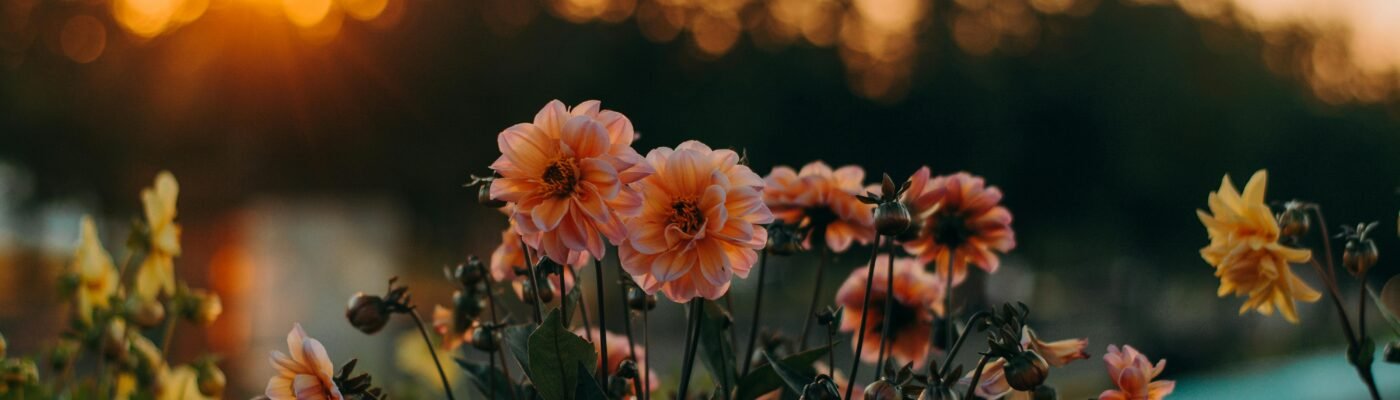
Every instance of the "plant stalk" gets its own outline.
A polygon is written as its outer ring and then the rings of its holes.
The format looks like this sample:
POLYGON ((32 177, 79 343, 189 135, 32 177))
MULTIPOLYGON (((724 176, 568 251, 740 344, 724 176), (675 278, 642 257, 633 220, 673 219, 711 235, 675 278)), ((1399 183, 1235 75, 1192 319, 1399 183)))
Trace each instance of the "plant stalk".
MULTIPOLYGON (((811 327, 814 321, 823 283, 824 275, 827 266, 829 255, 829 251, 824 240, 818 245, 820 248, 820 255, 811 300, 804 324, 799 344, 799 351, 803 351, 807 350, 807 342, 811 327)), ((878 252, 878 245, 875 250, 878 252)))
POLYGON ((534 301, 532 302, 534 321, 537 325, 542 323, 543 317, 541 309, 542 307, 540 293, 540 282, 538 274, 536 272, 536 266, 529 248, 524 240, 523 235, 520 238, 520 244, 529 272, 534 301))
MULTIPOLYGON (((605 358, 608 353, 606 334, 605 299, 604 275, 602 267, 603 261, 600 257, 594 266, 595 274, 595 286, 597 289, 595 294, 597 307, 599 336, 597 343, 598 343, 601 355, 605 358)), ((597 378, 601 387, 607 387, 608 368, 605 364, 604 368, 599 368, 597 374, 597 378)), ((615 247, 613 252, 616 253, 615 247)))
POLYGON ((869 308, 873 286, 873 279, 876 259, 878 255, 880 246, 881 236, 877 236, 876 241, 873 246, 868 268, 865 292, 863 298, 860 322, 857 326, 857 332, 856 347, 852 362, 850 382, 847 386, 845 396, 845 400, 851 400, 853 393, 854 383, 858 375, 858 370, 861 361, 860 356, 863 350, 864 338, 866 331, 866 323, 868 318, 869 308))
POLYGON ((688 333, 680 381, 678 391, 678 399, 687 399, 688 392, 695 356, 698 349, 698 341, 700 326, 703 322, 701 315, 703 313, 702 304, 703 299, 698 298, 690 300, 690 321, 687 329, 688 333))
POLYGON ((757 283, 757 290, 754 302, 752 320, 745 357, 739 361, 743 364, 741 376, 747 376, 753 363, 753 359, 757 339, 759 332, 762 299, 765 288, 765 277, 766 265, 768 256, 767 251, 760 250, 757 283))
POLYGON ((444 370, 421 318, 416 309, 410 309, 409 313, 417 327, 433 360, 439 374, 440 379, 443 385, 443 389, 446 395, 449 400, 455 400, 453 393, 444 370))
POLYGON ((877 377, 883 374, 887 375, 886 362, 886 345, 893 346, 891 335, 891 321, 893 317, 894 304, 896 300, 895 296, 894 287, 895 274, 894 269, 894 251, 893 240, 888 240, 886 244, 887 260, 886 290, 883 308, 883 323, 877 367, 877 377))

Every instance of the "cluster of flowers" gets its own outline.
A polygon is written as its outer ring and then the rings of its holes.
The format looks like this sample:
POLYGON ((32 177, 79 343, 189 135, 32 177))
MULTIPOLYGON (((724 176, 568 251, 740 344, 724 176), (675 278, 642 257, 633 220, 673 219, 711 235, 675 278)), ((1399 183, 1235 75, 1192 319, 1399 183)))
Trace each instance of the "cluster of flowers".
POLYGON ((130 398, 187 399, 218 398, 224 390, 225 378, 214 356, 203 356, 184 365, 172 366, 165 356, 181 319, 199 326, 210 326, 223 311, 218 294, 201 289, 192 289, 175 278, 174 258, 180 255, 180 227, 175 221, 178 183, 170 172, 160 172, 152 186, 140 192, 146 218, 136 221, 126 242, 126 253, 121 264, 116 264, 99 239, 97 227, 92 218, 84 217, 80 224, 80 237, 69 268, 63 275, 61 289, 72 302, 73 318, 67 328, 41 358, 48 363, 38 363, 32 358, 5 358, 4 341, 0 340, 0 395, 36 399, 59 398, 126 399, 130 398), (76 376, 80 369, 74 364, 91 359, 96 368, 82 370, 91 375, 76 376), (41 375, 41 364, 50 374, 41 375), (160 338, 159 346, 150 337, 160 338), (52 377, 45 382, 40 375, 52 377))

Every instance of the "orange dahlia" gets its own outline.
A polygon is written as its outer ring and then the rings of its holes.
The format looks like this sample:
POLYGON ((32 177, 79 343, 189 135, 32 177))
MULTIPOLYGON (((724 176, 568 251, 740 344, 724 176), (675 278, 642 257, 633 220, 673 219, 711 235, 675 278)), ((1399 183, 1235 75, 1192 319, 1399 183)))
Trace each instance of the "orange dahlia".
POLYGON ((684 302, 697 297, 717 299, 728 290, 733 276, 746 277, 757 259, 757 251, 766 245, 767 233, 763 225, 773 221, 773 216, 762 200, 764 181, 739 161, 739 155, 732 150, 714 150, 697 141, 687 141, 673 149, 664 147, 652 150, 646 157, 655 173, 637 182, 637 189, 642 195, 643 203, 636 216, 628 219, 628 240, 618 248, 622 266, 647 293, 662 291, 673 301, 684 302))
POLYGON ((547 104, 535 117, 532 123, 517 124, 501 132, 497 139, 502 154, 490 167, 501 177, 492 181, 490 194, 493 199, 514 203, 512 218, 527 243, 554 260, 569 260, 586 250, 599 258, 606 253, 600 234, 617 245, 628 236, 618 216, 619 212, 631 212, 634 205, 622 201, 636 197, 622 195, 627 185, 648 175, 653 171, 630 145, 635 136, 630 122, 624 115, 608 110, 600 110, 598 101, 586 101, 570 110, 557 100, 547 104))
POLYGON ((1110 377, 1119 390, 1106 390, 1100 394, 1099 400, 1160 400, 1174 391, 1175 382, 1167 380, 1152 381, 1162 373, 1165 367, 1166 360, 1159 360, 1154 366, 1145 356, 1129 345, 1123 346, 1121 352, 1117 346, 1109 345, 1108 352, 1104 357, 1110 377))
MULTIPOLYGON (((945 287, 941 278, 926 271, 922 263, 912 258, 895 258, 895 274, 891 331, 894 340, 890 353, 900 364, 924 359, 929 351, 929 339, 935 315, 943 315, 942 299, 945 287)), ((836 293, 836 303, 844 309, 839 329, 844 332, 854 332, 860 322, 861 314, 867 314, 865 342, 863 346, 873 349, 879 349, 887 295, 887 255, 880 255, 876 261, 871 294, 870 310, 864 310, 864 298, 868 273, 867 266, 854 270, 836 293)), ((861 353, 861 360, 868 362, 877 362, 877 352, 867 351, 861 353)))
POLYGON ((1014 233, 1011 228, 1012 214, 999 204, 1003 196, 999 188, 986 186, 984 179, 964 172, 930 178, 929 167, 921 167, 910 179, 909 188, 900 198, 914 217, 914 224, 909 231, 913 238, 903 242, 906 251, 917 255, 921 263, 937 262, 938 276, 945 276, 948 267, 949 252, 955 250, 956 257, 952 262, 955 285, 965 279, 967 266, 970 262, 992 274, 998 269, 1000 261, 997 252, 1006 253, 1015 247, 1014 233))
MULTIPOLYGON (((502 241, 493 252, 491 256, 489 269, 493 281, 500 282, 511 282, 516 289, 518 295, 522 295, 520 281, 527 277, 516 274, 517 269, 527 268, 525 254, 520 241, 521 236, 515 229, 513 220, 509 227, 502 232, 502 241)), ((572 252, 567 264, 576 269, 581 269, 589 265, 592 259, 588 251, 572 252)), ((570 288, 574 287, 573 278, 569 273, 565 272, 565 282, 570 288)), ((556 291, 560 288, 557 273, 552 277, 554 285, 551 289, 556 291)))
POLYGON ((1238 312, 1242 314, 1252 309, 1264 315, 1271 315, 1276 307, 1288 322, 1298 323, 1295 301, 1316 302, 1322 295, 1310 287, 1293 273, 1289 264, 1306 262, 1312 258, 1309 250, 1288 247, 1279 243, 1280 229, 1264 199, 1267 177, 1266 171, 1260 170, 1251 177, 1242 194, 1236 190, 1228 175, 1223 178, 1219 191, 1211 193, 1208 198, 1210 214, 1197 209, 1197 215, 1206 228, 1211 243, 1200 250, 1201 257, 1216 269, 1215 275, 1221 280, 1217 295, 1223 297, 1232 292, 1235 296, 1249 296, 1238 312))
POLYGON ((776 166, 765 179, 764 200, 776 218, 788 223, 815 229, 805 246, 810 248, 810 239, 824 240, 827 247, 835 253, 844 252, 854 242, 869 244, 875 237, 872 213, 873 206, 862 203, 855 196, 862 193, 865 173, 859 166, 850 165, 834 170, 820 160, 805 165, 798 173, 788 166, 776 166))

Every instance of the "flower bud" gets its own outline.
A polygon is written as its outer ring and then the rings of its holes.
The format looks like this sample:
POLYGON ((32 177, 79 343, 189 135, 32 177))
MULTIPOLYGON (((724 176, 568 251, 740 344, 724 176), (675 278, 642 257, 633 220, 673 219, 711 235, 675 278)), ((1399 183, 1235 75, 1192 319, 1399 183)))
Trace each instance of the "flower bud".
POLYGON ((1045 382, 1049 372, 1049 366, 1045 359, 1033 351, 1023 351, 1006 359, 1004 371, 1007 382, 1014 389, 1021 391, 1030 391, 1045 382))
POLYGON ((557 287, 554 283, 554 280, 546 278, 543 282, 537 285, 538 296, 541 301, 547 303, 552 302, 557 291, 557 287))
POLYGON ((629 379, 639 378, 638 367, 635 361, 631 359, 625 359, 618 363, 617 369, 614 373, 618 376, 629 379))
POLYGON ((787 224, 780 221, 769 225, 768 230, 768 241, 767 250, 770 254, 782 256, 787 256, 795 254, 802 250, 802 243, 804 239, 801 233, 796 226, 787 224))
POLYGON ((606 391, 610 397, 608 398, 616 398, 621 399, 628 398, 627 394, 631 392, 632 387, 630 382, 628 379, 618 375, 610 375, 608 378, 606 391))
POLYGON ((489 208, 500 208, 506 205, 505 201, 493 199, 490 194, 490 188, 491 184, 488 182, 484 182, 478 186, 478 197, 477 199, 479 203, 489 208))
POLYGON ((1032 393, 1032 400, 1057 400, 1058 398, 1057 394, 1055 389, 1049 386, 1042 385, 1037 387, 1032 393))
POLYGON ((654 309, 657 303, 657 299, 655 295, 649 294, 639 287, 634 285, 627 285, 626 300, 630 309, 637 311, 648 311, 654 309))
POLYGON ((1302 207, 1302 203, 1294 201, 1290 201, 1285 204, 1285 211, 1278 216, 1278 223, 1280 227, 1280 235, 1284 237, 1301 237, 1307 234, 1310 228, 1311 221, 1309 215, 1302 207))
POLYGON ((1349 240, 1346 244, 1343 256, 1343 264, 1350 273, 1355 276, 1363 276, 1371 267, 1375 265, 1378 259, 1378 251, 1373 241, 1369 239, 1362 239, 1358 240, 1349 240))
POLYGON ((526 275, 517 275, 525 277, 519 279, 515 284, 522 301, 523 301, 527 304, 534 304, 536 300, 535 294, 536 288, 531 279, 526 275))
POLYGON ((839 400, 841 397, 838 392, 838 388, 828 375, 823 374, 817 376, 814 381, 804 386, 800 400, 839 400))
POLYGON ((211 362, 202 364, 199 368, 196 382, 198 386, 199 391, 202 395, 215 398, 221 397, 226 385, 226 378, 223 372, 215 365, 211 362))
POLYGON ((113 318, 104 329, 101 339, 104 351, 104 355, 111 359, 119 360, 125 358, 127 347, 127 326, 124 320, 120 318, 113 318))
POLYGON ((208 291, 197 289, 189 293, 187 305, 180 309, 184 318, 192 322, 203 326, 207 326, 213 323, 219 316, 222 312, 222 305, 221 300, 217 293, 208 292, 208 291))
POLYGON ((453 293, 454 308, 453 313, 454 331, 462 331, 471 326, 473 320, 480 316, 486 307, 485 299, 475 293, 458 290, 453 293))
POLYGON ((165 308, 160 302, 152 300, 143 300, 135 296, 128 298, 124 305, 126 317, 139 327, 144 328, 152 328, 157 326, 165 319, 165 308))
POLYGON ((911 225, 912 221, 912 217, 908 209, 903 203, 896 201, 883 202, 877 206, 874 212, 874 222, 877 233, 881 235, 893 237, 900 235, 907 231, 911 225))
POLYGON ((473 347, 484 352, 492 352, 499 349, 499 339, 496 330, 482 326, 473 327, 470 340, 473 347))
POLYGON ((864 400, 902 400, 903 398, 900 388, 891 382, 883 378, 868 385, 864 390, 864 400))
POLYGON ((480 259, 475 256, 469 256, 465 264, 460 264, 453 270, 453 279, 459 283, 462 287, 473 287, 484 279, 486 268, 480 259))
POLYGON ((387 323, 391 315, 386 304, 381 297, 358 292, 350 298, 346 313, 347 318, 352 326, 366 334, 374 334, 381 330, 387 323))

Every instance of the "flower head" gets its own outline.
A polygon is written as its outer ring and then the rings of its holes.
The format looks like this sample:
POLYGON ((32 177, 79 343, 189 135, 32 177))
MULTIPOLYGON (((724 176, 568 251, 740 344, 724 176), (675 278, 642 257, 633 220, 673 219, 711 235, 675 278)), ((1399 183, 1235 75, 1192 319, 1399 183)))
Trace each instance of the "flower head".
POLYGON ((833 170, 822 161, 815 161, 806 165, 798 172, 787 166, 775 167, 765 179, 766 186, 763 192, 764 200, 777 219, 815 229, 810 235, 809 239, 825 240, 825 244, 832 252, 843 253, 854 242, 869 244, 875 237, 872 212, 873 206, 861 203, 854 197, 862 192, 865 172, 859 166, 849 165, 833 170))
POLYGON ((1249 297, 1240 308, 1241 315, 1251 309, 1265 315, 1271 315, 1276 307, 1289 322, 1298 323, 1295 301, 1314 302, 1321 298, 1321 294, 1310 287, 1294 274, 1288 263, 1307 262, 1311 257, 1310 250, 1287 247, 1279 243, 1280 229, 1264 199, 1267 175, 1263 169, 1251 176, 1242 195, 1236 190, 1228 175, 1223 178, 1219 191, 1210 193, 1208 200, 1210 214, 1197 209, 1197 215, 1207 230, 1211 243, 1200 250, 1201 257, 1216 269, 1215 275, 1222 280, 1217 293, 1221 297, 1230 294, 1249 297))
MULTIPOLYGON (((606 332, 601 339, 607 341, 608 354, 598 358, 600 362, 606 361, 608 375, 616 375, 619 367, 623 361, 631 359, 636 363, 639 376, 649 367, 644 363, 646 353, 646 349, 638 344, 635 348, 637 357, 633 360, 626 336, 606 332)), ((578 329, 574 333, 581 337, 594 338, 595 352, 600 351, 599 332, 596 328, 589 331, 578 329)), ((649 371, 651 377, 649 391, 659 390, 661 380, 655 371, 649 371)), ((635 397, 635 393, 630 393, 633 386, 629 385, 629 393, 635 397)))
POLYGON ((181 227, 174 222, 176 215, 176 202, 179 190, 178 182, 170 172, 162 171, 157 176, 153 187, 143 189, 141 195, 148 232, 149 250, 138 270, 136 280, 136 294, 145 299, 153 299, 160 294, 170 295, 174 293, 175 285, 173 258, 181 253, 180 237, 181 227))
POLYGON ((637 215, 629 219, 628 240, 619 247, 622 266, 644 290, 651 294, 662 290, 672 301, 683 302, 698 297, 717 299, 728 290, 733 276, 746 277, 757 259, 757 251, 764 248, 768 235, 763 225, 773 221, 773 216, 762 200, 763 181, 745 165, 739 164, 739 155, 732 150, 714 150, 697 141, 687 141, 673 149, 664 147, 652 150, 646 158, 656 173, 637 182, 637 188, 642 195, 643 203, 637 215))
POLYGON ((497 139, 502 154, 490 167, 502 177, 492 180, 490 192, 491 198, 514 203, 512 217, 527 243, 555 261, 572 260, 576 253, 586 251, 600 258, 606 253, 600 234, 616 244, 627 238, 627 233, 618 216, 634 213, 639 199, 627 185, 651 174, 652 170, 631 146, 635 136, 630 121, 620 113, 600 109, 599 101, 586 101, 570 110, 556 100, 547 104, 535 117, 532 123, 517 124, 501 132, 497 139))
POLYGON ((1158 400, 1164 398, 1174 390, 1175 382, 1170 380, 1152 381, 1162 373, 1165 366, 1166 360, 1159 360, 1154 366, 1147 357, 1128 345, 1123 346, 1121 351, 1117 346, 1109 345, 1107 349, 1108 353, 1104 357, 1110 377, 1119 390, 1106 390, 1100 394, 1099 400, 1158 400))
MULTIPOLYGON (((929 349, 928 339, 936 314, 943 315, 942 301, 944 287, 941 278, 927 272, 921 263, 911 258, 896 258, 891 332, 894 337, 891 354, 901 364, 924 359, 929 349)), ((864 310, 864 300, 868 270, 864 267, 854 270, 837 292, 836 303, 843 308, 839 330, 845 332, 854 332, 859 325, 861 313, 867 314, 865 342, 864 346, 878 349, 883 323, 888 284, 887 271, 888 256, 882 255, 877 258, 871 293, 871 310, 864 310)), ((876 362, 878 355, 874 352, 862 352, 862 361, 876 362)))
MULTIPOLYGON (((1052 367, 1062 367, 1073 361, 1088 358, 1088 354, 1084 351, 1088 343, 1087 339, 1068 339, 1050 342, 1040 340, 1029 326, 1024 326, 1021 342, 1022 347, 1039 355, 1052 367)), ((976 390, 978 396, 989 399, 995 399, 1015 394, 1029 393, 1021 392, 1015 392, 1007 378, 1005 369, 1008 362, 1003 358, 996 358, 988 363, 984 368, 976 390)), ((966 374, 960 382, 965 385, 970 383, 974 370, 966 374)), ((1028 394, 1019 397, 1030 398, 1028 394)))
POLYGON ((904 248, 925 263, 937 262, 938 275, 943 276, 949 267, 949 252, 955 252, 955 259, 951 260, 955 285, 965 278, 968 263, 974 264, 992 274, 998 269, 1000 261, 997 253, 1005 253, 1015 248, 1015 235, 1011 228, 1012 214, 1001 205, 1002 193, 997 187, 987 187, 983 178, 963 172, 931 178, 929 167, 922 167, 910 178, 909 189, 901 195, 901 201, 907 205, 915 220, 908 232, 915 237, 904 242, 904 248))
POLYGON ((270 361, 277 373, 269 381, 264 395, 273 400, 342 400, 343 396, 333 380, 334 368, 323 345, 317 340, 308 336, 298 323, 287 336, 290 356, 277 351, 271 352, 270 361))
POLYGON ((81 236, 74 255, 70 270, 77 277, 76 308, 79 320, 86 324, 91 324, 93 310, 104 310, 110 308, 111 298, 116 292, 120 278, 111 257, 101 244, 97 234, 95 224, 90 216, 83 216, 81 223, 81 236))
MULTIPOLYGON (((516 230, 513 220, 510 225, 501 235, 501 242, 492 253, 489 268, 492 279, 498 282, 511 282, 525 277, 516 275, 516 269, 528 268, 524 250, 521 246, 520 234, 516 230)), ((581 269, 589 265, 593 258, 588 251, 571 252, 571 258, 567 260, 567 264, 577 269, 581 269)))

